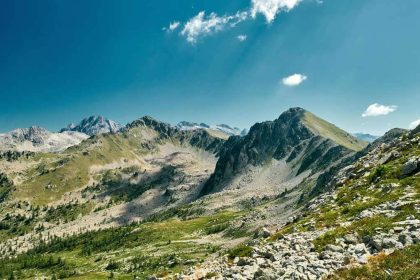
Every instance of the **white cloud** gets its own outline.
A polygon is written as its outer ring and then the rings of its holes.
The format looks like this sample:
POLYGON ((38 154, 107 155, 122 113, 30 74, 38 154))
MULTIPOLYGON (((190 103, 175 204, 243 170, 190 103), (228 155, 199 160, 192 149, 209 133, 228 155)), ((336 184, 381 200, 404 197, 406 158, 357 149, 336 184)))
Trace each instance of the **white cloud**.
POLYGON ((387 115, 393 112, 397 109, 397 106, 393 105, 388 105, 390 106, 385 105, 377 104, 379 103, 375 103, 368 106, 368 107, 362 115, 362 117, 374 117, 383 115, 387 115))
POLYGON ((180 22, 178 21, 176 21, 169 24, 169 30, 172 31, 176 29, 180 26, 180 22))
POLYGON ((186 37, 187 41, 193 44, 197 42, 198 38, 214 33, 218 32, 222 30, 227 27, 233 27, 248 18, 248 12, 238 12, 233 15, 218 16, 216 13, 212 13, 206 17, 205 12, 201 11, 187 22, 185 24, 180 34, 186 37))
MULTIPOLYGON (((240 22, 254 18, 259 14, 261 14, 265 17, 267 22, 270 23, 274 21, 277 15, 281 12, 289 12, 305 0, 251 0, 250 7, 245 10, 236 12, 235 14, 219 16, 215 13, 210 13, 207 17, 205 11, 201 11, 195 16, 191 18, 184 24, 180 34, 185 37, 188 42, 195 44, 199 38, 218 32, 228 27, 233 28, 240 22)), ((163 28, 163 30, 173 31, 181 25, 179 22, 174 22, 169 25, 169 28, 163 28)), ((240 41, 244 41, 239 38, 245 38, 247 37, 237 37, 240 41)), ((314 0, 321 4, 321 0, 314 0)))
POLYGON ((416 127, 420 125, 420 119, 418 119, 410 123, 409 128, 410 129, 415 129, 416 127))
POLYGON ((241 34, 242 35, 238 35, 237 38, 240 42, 242 42, 246 40, 247 39, 247 35, 241 34))
POLYGON ((279 12, 284 11, 288 12, 297 6, 302 0, 252 0, 251 15, 254 19, 258 13, 264 15, 268 23, 271 23, 275 18, 279 12))
POLYGON ((293 75, 286 77, 282 79, 282 83, 286 86, 292 87, 300 85, 303 81, 304 82, 307 78, 308 77, 302 74, 293 74, 293 75))
POLYGON ((162 29, 163 31, 172 32, 177 29, 180 25, 181 23, 179 21, 175 21, 168 24, 170 25, 167 27, 163 27, 162 29))

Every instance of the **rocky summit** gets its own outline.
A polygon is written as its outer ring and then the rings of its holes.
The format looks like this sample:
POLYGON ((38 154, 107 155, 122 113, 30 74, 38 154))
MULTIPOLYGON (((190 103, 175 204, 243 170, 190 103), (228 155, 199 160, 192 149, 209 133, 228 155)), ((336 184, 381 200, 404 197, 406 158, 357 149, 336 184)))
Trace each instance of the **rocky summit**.
POLYGON ((119 131, 123 127, 117 123, 102 116, 91 116, 84 119, 77 124, 72 124, 74 123, 69 124, 66 128, 61 129, 60 132, 69 131, 75 131, 83 133, 91 136, 104 133, 114 133, 119 131))
POLYGON ((291 108, 272 121, 255 123, 246 134, 232 133, 211 126, 184 122, 174 126, 149 116, 138 118, 123 127, 102 117, 89 117, 57 134, 38 127, 16 130, 0 136, 0 279, 262 279, 419 279, 420 225, 420 128, 411 130, 393 129, 369 144, 302 108, 291 108))

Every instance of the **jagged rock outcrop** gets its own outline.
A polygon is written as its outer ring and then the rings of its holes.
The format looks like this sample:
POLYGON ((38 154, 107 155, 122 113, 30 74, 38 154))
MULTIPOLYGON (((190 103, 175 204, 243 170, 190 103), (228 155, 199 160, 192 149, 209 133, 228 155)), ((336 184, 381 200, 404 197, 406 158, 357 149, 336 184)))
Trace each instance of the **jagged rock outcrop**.
POLYGON ((60 132, 69 131, 75 131, 83 133, 91 136, 99 134, 108 133, 115 133, 121 130, 122 126, 118 123, 106 118, 102 116, 91 116, 84 119, 77 124, 72 124, 74 123, 69 124, 66 128, 61 129, 60 132))

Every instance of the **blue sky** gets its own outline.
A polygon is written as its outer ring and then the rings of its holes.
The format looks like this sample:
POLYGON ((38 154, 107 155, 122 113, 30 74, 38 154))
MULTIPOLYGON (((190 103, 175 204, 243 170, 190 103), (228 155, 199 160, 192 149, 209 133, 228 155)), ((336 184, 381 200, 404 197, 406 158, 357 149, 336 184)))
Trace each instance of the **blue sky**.
POLYGON ((54 130, 93 114, 101 114, 124 124, 146 114, 174 124, 182 120, 212 123, 226 123, 243 128, 259 121, 272 120, 289 107, 301 106, 351 132, 359 131, 380 134, 393 127, 408 127, 411 122, 420 119, 420 0, 356 0, 348 1, 326 0, 239 0, 235 1, 213 0, 94 1, 90 0, 58 1, 54 0, 34 1, 2 0, 0 4, 0 132, 35 124, 54 130), (294 74, 299 74, 287 80, 282 80, 294 74))

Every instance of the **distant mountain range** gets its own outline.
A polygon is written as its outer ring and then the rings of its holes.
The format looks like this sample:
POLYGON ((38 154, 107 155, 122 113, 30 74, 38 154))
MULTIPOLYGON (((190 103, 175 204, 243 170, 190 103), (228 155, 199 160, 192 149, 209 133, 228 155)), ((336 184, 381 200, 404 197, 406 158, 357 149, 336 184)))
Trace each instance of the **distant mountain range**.
POLYGON ((32 126, 32 127, 14 130, 8 133, 0 134, 0 151, 7 151, 11 150, 18 151, 47 152, 57 152, 78 144, 83 140, 88 138, 88 135, 75 131, 68 131, 57 133, 51 132, 43 128, 36 126, 32 126))
MULTIPOLYGON (((51 132, 43 128, 37 126, 33 126, 29 128, 22 128, 6 133, 0 135, 0 151, 20 151, 43 152, 60 152, 69 147, 80 144, 84 140, 95 135, 110 133, 116 133, 122 130, 124 126, 114 121, 102 116, 90 116, 77 123, 71 123, 57 132, 51 132)), ((225 124, 215 125, 200 124, 191 122, 183 121, 172 128, 183 131, 202 130, 206 131, 211 135, 217 138, 226 139, 232 136, 244 135, 248 132, 225 124)), ((144 119, 152 120, 152 117, 145 117, 144 119)))
POLYGON ((245 129, 241 129, 236 127, 232 127, 226 124, 209 125, 204 123, 199 123, 184 121, 183 121, 174 126, 182 130, 187 130, 202 129, 210 131, 219 132, 223 134, 226 134, 227 138, 229 136, 243 136, 247 134, 247 130, 245 129))
POLYGON ((101 116, 92 116, 82 120, 77 124, 71 124, 57 132, 52 132, 37 126, 32 126, 28 128, 20 128, 7 133, 0 134, 0 151, 20 151, 43 152, 59 152, 65 150, 66 148, 80 144, 84 140, 91 136, 106 133, 117 133, 123 126, 113 121, 101 116))
POLYGON ((381 137, 379 136, 377 136, 365 133, 353 133, 352 135, 361 140, 364 141, 371 143, 372 142, 381 137))

